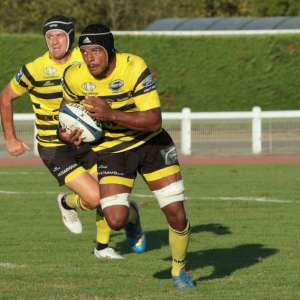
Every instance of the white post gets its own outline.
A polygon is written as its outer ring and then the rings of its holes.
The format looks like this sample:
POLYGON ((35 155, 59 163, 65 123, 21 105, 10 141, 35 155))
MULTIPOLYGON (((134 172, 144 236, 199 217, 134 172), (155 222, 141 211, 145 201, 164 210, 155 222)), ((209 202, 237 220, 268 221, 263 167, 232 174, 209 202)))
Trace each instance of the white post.
POLYGON ((184 155, 191 155, 191 115, 190 117, 191 112, 190 108, 183 108, 182 111, 182 117, 183 115, 181 126, 181 153, 184 155))
POLYGON ((35 122, 34 123, 34 133, 33 140, 34 138, 33 143, 33 151, 35 156, 39 156, 38 149, 38 142, 36 138, 36 137, 38 133, 35 122))
POLYGON ((253 107, 252 112, 253 112, 252 127, 252 150, 253 154, 257 154, 261 153, 262 149, 261 132, 261 108, 259 107, 253 107))

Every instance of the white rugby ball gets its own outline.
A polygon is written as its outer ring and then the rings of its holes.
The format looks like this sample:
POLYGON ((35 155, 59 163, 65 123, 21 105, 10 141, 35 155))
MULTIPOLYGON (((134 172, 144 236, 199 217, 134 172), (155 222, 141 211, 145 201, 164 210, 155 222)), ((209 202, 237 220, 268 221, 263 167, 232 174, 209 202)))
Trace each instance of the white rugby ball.
POLYGON ((68 103, 61 108, 59 112, 59 119, 60 125, 65 127, 68 134, 70 134, 74 129, 78 128, 83 129, 82 135, 83 142, 93 143, 97 141, 101 138, 102 132, 102 125, 100 120, 96 118, 93 118, 88 115, 88 111, 84 109, 83 105, 75 103, 68 103))

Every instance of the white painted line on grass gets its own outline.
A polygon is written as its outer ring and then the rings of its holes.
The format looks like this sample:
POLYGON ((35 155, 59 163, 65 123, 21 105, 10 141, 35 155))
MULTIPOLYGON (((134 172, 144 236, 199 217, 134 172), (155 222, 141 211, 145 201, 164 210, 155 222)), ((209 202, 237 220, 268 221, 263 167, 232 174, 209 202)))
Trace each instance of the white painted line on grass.
POLYGON ((0 190, 0 193, 5 194, 58 194, 62 192, 22 192, 10 191, 6 191, 0 190))
MULTIPOLYGON (((262 197, 258 198, 250 197, 186 197, 186 199, 190 199, 209 200, 229 200, 248 201, 269 202, 290 203, 294 201, 287 200, 269 199, 262 197)), ((133 197, 147 197, 151 198, 156 197, 153 195, 146 195, 136 194, 132 194, 133 197)))
POLYGON ((12 264, 13 263, 0 263, 0 267, 13 267, 11 268, 20 267, 26 267, 26 265, 20 265, 20 266, 12 264))
MULTIPOLYGON (((208 200, 221 200, 242 201, 250 201, 265 202, 269 202, 286 203, 299 202, 297 201, 286 200, 272 199, 268 199, 264 197, 260 197, 256 198, 252 197, 186 197, 186 199, 208 200)), ((8 191, 0 190, 0 193, 5 194, 58 194, 62 192, 60 191, 56 191, 50 192, 44 191, 46 192, 24 192, 8 191)), ((133 197, 156 198, 155 197, 154 195, 132 194, 130 195, 133 197)))
MULTIPOLYGON (((26 172, 0 172, 0 175, 29 175, 32 173, 26 172)), ((34 172, 31 174, 46 174, 43 172, 34 172)))
POLYGON ((286 200, 270 199, 262 198, 244 197, 200 197, 198 198, 190 198, 188 199, 193 199, 210 200, 233 200, 246 201, 250 201, 267 202, 273 202, 286 203, 290 203, 294 201, 286 200))

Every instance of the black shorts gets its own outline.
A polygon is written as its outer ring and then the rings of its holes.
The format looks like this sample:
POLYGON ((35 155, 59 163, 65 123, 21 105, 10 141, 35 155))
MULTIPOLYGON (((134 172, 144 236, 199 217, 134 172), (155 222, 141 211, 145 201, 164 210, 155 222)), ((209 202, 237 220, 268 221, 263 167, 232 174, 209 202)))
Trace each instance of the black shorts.
POLYGON ((169 134, 164 130, 159 134, 144 144, 136 148, 124 152, 118 153, 103 154, 98 156, 98 177, 100 184, 105 184, 110 183, 121 184, 132 187, 138 171, 141 174, 145 181, 153 181, 176 173, 180 171, 176 149, 173 141, 169 134))
POLYGON ((59 186, 65 185, 67 183, 71 181, 84 172, 87 171, 91 174, 97 172, 97 156, 87 143, 83 143, 83 145, 78 149, 72 144, 62 146, 54 147, 46 147, 38 145, 39 154, 45 164, 54 177, 58 180, 59 186))

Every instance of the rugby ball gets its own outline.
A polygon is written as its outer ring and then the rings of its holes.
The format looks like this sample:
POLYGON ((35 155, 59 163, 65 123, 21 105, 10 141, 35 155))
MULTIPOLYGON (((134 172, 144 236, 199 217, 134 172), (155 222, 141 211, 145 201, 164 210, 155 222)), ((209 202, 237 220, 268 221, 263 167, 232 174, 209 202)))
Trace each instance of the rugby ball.
POLYGON ((71 133, 74 129, 78 128, 83 129, 82 135, 83 142, 93 143, 97 141, 101 138, 102 132, 102 126, 101 121, 97 118, 93 118, 88 115, 89 111, 84 109, 83 105, 75 103, 68 103, 62 107, 59 111, 59 121, 61 126, 66 128, 67 133, 71 133))

